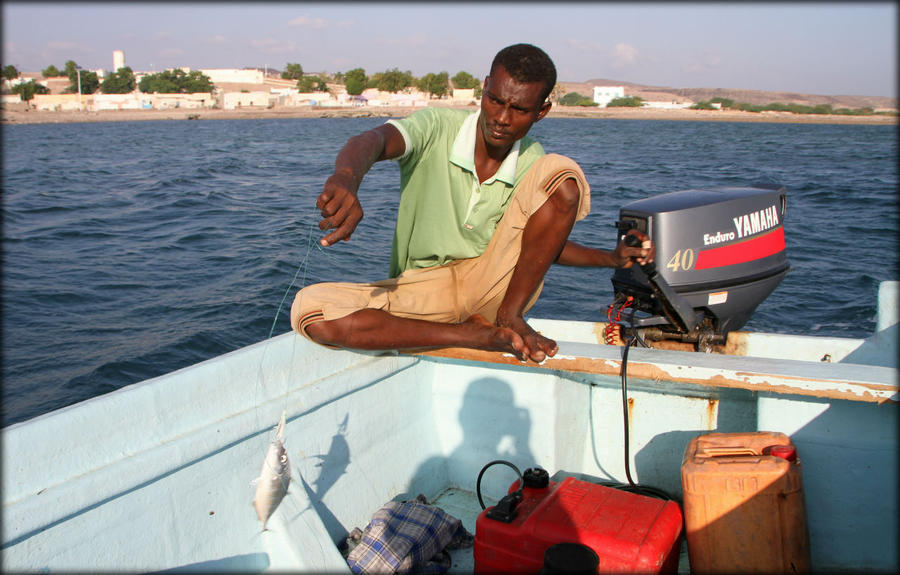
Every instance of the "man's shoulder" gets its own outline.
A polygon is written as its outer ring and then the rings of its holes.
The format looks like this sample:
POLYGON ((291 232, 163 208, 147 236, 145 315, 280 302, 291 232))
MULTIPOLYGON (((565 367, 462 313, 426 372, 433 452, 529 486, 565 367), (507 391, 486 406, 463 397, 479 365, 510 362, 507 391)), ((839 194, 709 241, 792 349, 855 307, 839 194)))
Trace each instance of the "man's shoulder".
POLYGON ((465 123, 466 118, 470 116, 473 112, 464 110, 440 107, 426 107, 400 119, 387 120, 398 128, 404 136, 407 152, 403 157, 412 157, 423 151, 426 143, 442 142, 449 149, 465 123))
POLYGON ((536 140, 528 136, 524 136, 520 141, 519 156, 516 168, 516 182, 520 182, 531 167, 546 153, 542 145, 536 140))
POLYGON ((411 114, 399 121, 405 123, 436 123, 452 125, 461 125, 469 115, 474 112, 462 109, 428 106, 411 114))
POLYGON ((445 108, 434 106, 428 106, 396 121, 405 125, 422 125, 429 124, 451 126, 461 125, 472 112, 468 110, 460 110, 456 108, 445 108))
POLYGON ((519 152, 520 158, 525 158, 534 161, 546 153, 540 142, 529 136, 525 136, 520 141, 520 147, 519 152))

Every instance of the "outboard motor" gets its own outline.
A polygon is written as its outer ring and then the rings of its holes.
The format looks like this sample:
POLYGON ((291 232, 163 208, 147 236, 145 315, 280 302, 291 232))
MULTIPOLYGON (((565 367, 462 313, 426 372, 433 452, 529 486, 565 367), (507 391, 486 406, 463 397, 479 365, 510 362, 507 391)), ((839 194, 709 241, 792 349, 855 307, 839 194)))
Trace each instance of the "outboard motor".
POLYGON ((649 265, 615 270, 612 281, 617 300, 631 296, 634 309, 630 320, 631 328, 640 329, 644 340, 676 339, 697 344, 698 349, 709 351, 711 344, 724 342, 728 332, 742 328, 759 304, 780 284, 790 268, 785 252, 784 221, 787 191, 782 187, 755 186, 688 190, 668 193, 629 203, 620 209, 620 217, 616 225, 622 235, 633 228, 648 234, 656 248, 655 261, 649 265))

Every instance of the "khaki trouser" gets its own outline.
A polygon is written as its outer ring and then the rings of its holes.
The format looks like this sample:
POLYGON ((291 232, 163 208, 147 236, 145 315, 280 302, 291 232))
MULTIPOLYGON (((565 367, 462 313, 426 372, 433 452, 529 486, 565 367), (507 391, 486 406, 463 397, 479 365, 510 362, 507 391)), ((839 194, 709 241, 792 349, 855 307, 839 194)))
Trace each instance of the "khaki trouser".
MULTIPOLYGON (((291 312, 291 325, 295 330, 308 337, 305 327, 317 321, 338 319, 356 311, 367 308, 381 309, 397 316, 446 323, 460 323, 474 314, 481 314, 492 323, 504 297, 521 250, 522 236, 526 223, 563 181, 569 178, 576 179, 581 195, 576 221, 584 218, 590 210, 590 191, 582 170, 572 159, 549 153, 538 160, 522 180, 484 253, 478 257, 453 261, 447 264, 429 268, 408 270, 395 278, 369 283, 338 282, 314 284, 301 289, 295 296, 291 312)), ((528 303, 525 312, 535 303, 541 290, 542 282, 528 303)))

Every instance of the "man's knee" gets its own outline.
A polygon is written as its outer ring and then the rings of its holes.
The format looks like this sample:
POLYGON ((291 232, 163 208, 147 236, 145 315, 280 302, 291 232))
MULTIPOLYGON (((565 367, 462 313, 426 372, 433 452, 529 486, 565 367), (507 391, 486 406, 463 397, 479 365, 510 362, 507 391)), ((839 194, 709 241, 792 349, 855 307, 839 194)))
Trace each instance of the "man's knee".
POLYGON ((314 342, 324 345, 335 345, 338 340, 338 334, 335 328, 334 322, 330 322, 325 320, 319 320, 307 324, 303 329, 301 333, 314 342))
POLYGON ((574 216, 578 209, 581 199, 581 191, 577 182, 574 178, 566 178, 554 191, 549 199, 556 210, 574 216))
POLYGON ((296 294, 291 311, 291 324, 294 331, 316 343, 331 347, 336 347, 335 342, 337 337, 334 322, 326 320, 323 308, 327 300, 326 295, 330 292, 326 284, 313 284, 302 289, 296 294))
POLYGON ((522 211, 527 217, 536 213, 550 198, 555 198, 555 210, 562 209, 567 212, 574 207, 576 221, 584 218, 590 210, 590 188, 580 167, 573 159, 557 154, 547 154, 539 159, 530 169, 517 194, 516 200, 522 211))
POLYGON ((294 330, 303 335, 309 336, 306 328, 310 325, 324 320, 324 307, 327 297, 328 291, 325 284, 314 284, 305 287, 298 291, 294 299, 291 310, 291 325, 294 330))

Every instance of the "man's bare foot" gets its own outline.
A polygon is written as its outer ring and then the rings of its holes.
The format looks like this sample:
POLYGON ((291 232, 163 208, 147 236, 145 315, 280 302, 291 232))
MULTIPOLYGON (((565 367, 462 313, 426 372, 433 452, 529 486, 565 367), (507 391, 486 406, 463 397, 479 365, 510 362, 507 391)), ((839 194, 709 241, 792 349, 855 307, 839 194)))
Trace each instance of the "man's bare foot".
POLYGON ((484 330, 487 337, 483 349, 491 351, 502 351, 511 353, 521 360, 525 360, 528 356, 530 351, 527 347, 522 337, 513 330, 509 328, 496 326, 490 322, 480 314, 474 314, 464 321, 463 324, 468 324, 476 327, 480 330, 484 330))
POLYGON ((519 317, 508 320, 501 320, 498 316, 498 324, 501 329, 509 329, 517 333, 524 343, 524 351, 527 358, 539 363, 548 357, 554 356, 558 350, 556 342, 540 334, 531 328, 523 318, 519 317))

